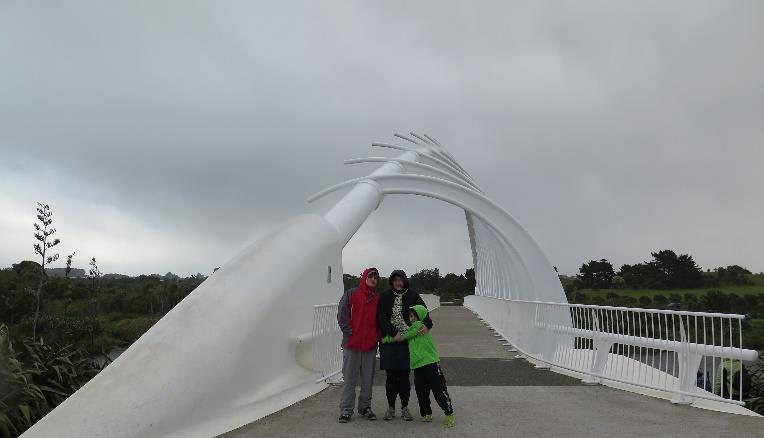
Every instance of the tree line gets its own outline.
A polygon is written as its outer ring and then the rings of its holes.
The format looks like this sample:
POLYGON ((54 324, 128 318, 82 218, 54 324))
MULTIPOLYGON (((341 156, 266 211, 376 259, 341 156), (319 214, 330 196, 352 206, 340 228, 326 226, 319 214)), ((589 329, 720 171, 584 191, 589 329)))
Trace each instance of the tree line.
POLYGON ((652 259, 641 263, 631 264, 623 264, 616 273, 611 262, 606 259, 588 261, 581 266, 574 282, 568 285, 569 288, 582 289, 691 289, 705 287, 717 287, 725 285, 741 285, 752 284, 750 277, 752 272, 738 265, 716 268, 713 272, 709 269, 705 273, 697 264, 692 256, 688 254, 677 254, 671 250, 661 250, 656 252, 651 252, 652 259))

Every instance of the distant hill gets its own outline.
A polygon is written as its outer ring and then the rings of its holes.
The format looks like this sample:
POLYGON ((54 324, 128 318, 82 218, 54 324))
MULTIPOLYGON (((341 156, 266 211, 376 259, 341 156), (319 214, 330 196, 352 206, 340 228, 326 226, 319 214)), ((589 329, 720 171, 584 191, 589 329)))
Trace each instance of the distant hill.
MULTIPOLYGON (((65 277, 65 268, 46 268, 46 272, 49 277, 65 277)), ((85 278, 87 273, 84 269, 72 268, 69 275, 70 278, 85 278)))
POLYGON ((105 274, 100 278, 107 279, 125 279, 132 278, 132 277, 127 275, 121 274, 111 273, 109 274, 105 274))

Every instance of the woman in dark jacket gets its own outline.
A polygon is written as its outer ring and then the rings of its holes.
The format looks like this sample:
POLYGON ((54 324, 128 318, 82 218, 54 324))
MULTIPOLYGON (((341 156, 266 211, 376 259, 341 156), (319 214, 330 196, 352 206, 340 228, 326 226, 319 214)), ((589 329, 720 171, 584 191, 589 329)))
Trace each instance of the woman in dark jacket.
MULTIPOLYGON (((394 337, 397 333, 406 331, 408 327, 406 322, 409 309, 416 304, 425 305, 423 300, 416 292, 409 290, 409 282, 404 270, 395 270, 390 274, 389 281, 390 287, 380 295, 377 313, 377 326, 381 331, 382 336, 389 336, 394 337)), ((414 420, 407 407, 410 396, 410 384, 409 351, 407 342, 380 344, 380 368, 386 371, 386 392, 389 408, 382 419, 389 420, 395 417, 395 400, 399 396, 401 400, 401 417, 408 421, 414 420)), ((428 330, 433 327, 429 315, 423 320, 424 326, 423 330, 428 330)))

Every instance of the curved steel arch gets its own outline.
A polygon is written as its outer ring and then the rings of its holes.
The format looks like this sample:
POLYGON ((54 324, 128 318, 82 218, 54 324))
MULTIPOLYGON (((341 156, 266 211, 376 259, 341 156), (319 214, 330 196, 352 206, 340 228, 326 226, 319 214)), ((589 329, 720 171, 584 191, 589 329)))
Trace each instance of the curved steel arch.
POLYGON ((482 193, 458 183, 430 176, 406 174, 383 174, 358 178, 335 185, 310 197, 311 202, 350 185, 371 179, 381 185, 383 194, 416 194, 441 200, 460 207, 485 222, 520 259, 527 273, 528 281, 525 285, 531 294, 524 297, 554 301, 565 300, 561 285, 555 271, 538 245, 529 234, 508 212, 482 193))
MULTIPOLYGON (((336 227, 345 242, 349 241, 371 212, 378 207, 385 195, 396 194, 420 195, 443 201, 464 209, 477 281, 475 295, 501 299, 558 302, 568 302, 556 272, 539 246, 526 230, 505 210, 484 194, 465 171, 434 154, 434 146, 421 136, 414 135, 421 143, 396 133, 396 137, 413 142, 418 148, 378 143, 372 145, 404 151, 398 158, 373 158, 349 160, 345 163, 380 162, 387 163, 368 176, 353 179, 333 185, 309 197, 307 201, 312 202, 331 193, 354 186, 324 217, 336 227), (405 173, 414 170, 431 172, 436 176, 405 173)), ((527 317, 506 312, 499 316, 506 321, 506 337, 524 352, 541 357, 551 356, 559 347, 569 347, 574 343, 572 338, 544 332, 529 335, 523 325, 527 317)), ((570 314, 563 312, 554 312, 546 317, 556 325, 570 327, 572 323, 570 314)))

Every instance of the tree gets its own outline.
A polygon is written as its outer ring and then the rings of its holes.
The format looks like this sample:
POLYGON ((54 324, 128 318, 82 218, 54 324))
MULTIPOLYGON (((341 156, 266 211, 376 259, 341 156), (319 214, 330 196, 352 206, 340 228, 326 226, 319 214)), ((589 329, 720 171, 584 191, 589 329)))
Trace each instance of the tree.
POLYGON ((98 313, 97 290, 98 282, 102 274, 98 266, 95 258, 93 257, 89 263, 90 267, 89 271, 88 276, 91 280, 91 288, 93 292, 93 317, 98 313))
POLYGON ((663 250, 651 253, 654 260, 650 262, 661 275, 662 288, 696 288, 701 286, 703 281, 702 270, 695 262, 692 256, 684 254, 678 256, 674 251, 668 250, 663 250))
POLYGON ((598 289, 609 289, 615 274, 612 264, 604 258, 599 261, 592 260, 588 263, 583 264, 579 270, 580 274, 576 276, 581 282, 583 288, 598 289))
POLYGON ((90 269, 87 277, 91 279, 91 286, 94 291, 96 289, 98 278, 99 280, 102 274, 98 267, 96 259, 93 257, 89 263, 90 269))
POLYGON ((13 264, 11 269, 0 269, 0 320, 12 324, 24 316, 33 312, 35 307, 34 296, 35 288, 39 280, 39 276, 40 268, 38 262, 28 261, 23 261, 17 264, 13 264))
POLYGON ((47 250, 50 250, 61 242, 58 238, 52 239, 51 236, 56 233, 56 229, 52 227, 53 219, 52 217, 53 213, 48 204, 38 203, 37 212, 37 218, 39 222, 33 224, 36 231, 33 235, 38 242, 33 245, 35 252, 41 257, 40 276, 36 293, 35 298, 36 303, 33 324, 33 339, 36 339, 36 330, 39 317, 40 299, 40 294, 47 277, 45 270, 45 266, 57 260, 60 255, 57 253, 50 255, 47 250))
POLYGON ((685 254, 677 256, 677 261, 674 270, 674 275, 673 282, 677 285, 672 287, 689 288, 698 288, 702 286, 703 280, 702 269, 697 265, 692 256, 685 254))
POLYGON ((720 267, 715 270, 717 278, 721 284, 738 285, 752 284, 749 278, 752 272, 738 265, 732 265, 725 267, 720 267))
POLYGON ((660 275, 655 266, 647 263, 640 263, 632 265, 622 265, 618 273, 618 276, 622 277, 628 287, 635 288, 655 288, 662 287, 660 275))
POLYGON ((621 289, 625 287, 625 281, 623 277, 617 275, 612 278, 612 279, 611 283, 613 288, 617 289, 621 289))
POLYGON ((465 270, 465 274, 464 275, 467 281, 467 285, 469 293, 470 292, 474 292, 476 285, 475 269, 473 268, 469 268, 465 270))
POLYGON ((703 285, 703 271, 695 262, 692 256, 687 254, 677 255, 673 250, 662 250, 651 254, 654 260, 633 265, 623 265, 619 271, 618 275, 624 278, 626 284, 633 288, 657 288, 661 289, 684 288, 696 288, 703 285))
POLYGON ((68 278, 71 271, 71 268, 72 260, 76 252, 73 252, 67 256, 67 259, 65 271, 65 278, 69 279, 68 278))
POLYGON ((173 273, 168 271, 162 278, 166 281, 176 281, 180 279, 181 278, 177 275, 173 273))
POLYGON ((411 287, 419 292, 434 292, 438 290, 441 277, 439 272, 439 268, 434 268, 430 269, 424 269, 411 276, 411 287))

